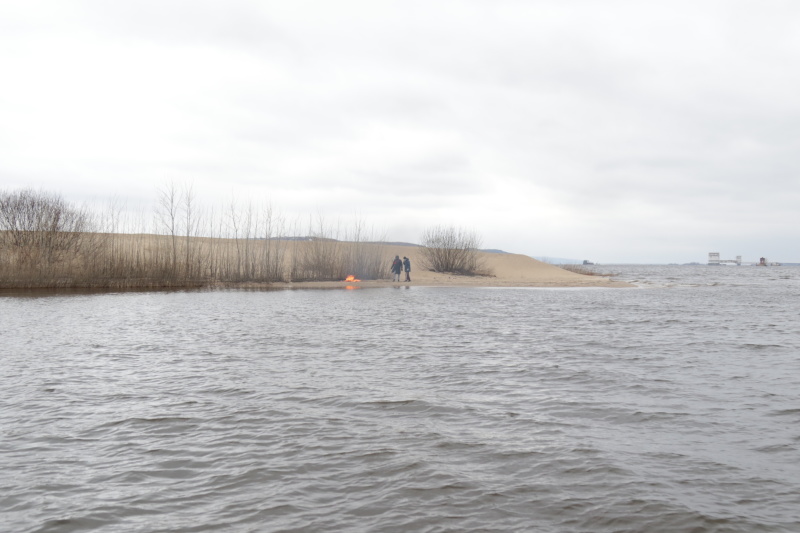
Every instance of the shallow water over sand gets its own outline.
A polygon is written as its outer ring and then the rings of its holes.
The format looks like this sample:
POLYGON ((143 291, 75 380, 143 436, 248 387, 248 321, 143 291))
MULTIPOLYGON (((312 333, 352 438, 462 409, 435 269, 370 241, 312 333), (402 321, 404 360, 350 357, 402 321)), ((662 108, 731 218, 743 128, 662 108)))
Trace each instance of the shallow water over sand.
POLYGON ((641 289, 485 289, 439 288, 247 292, 243 291, 48 295, 0 298, 0 429, 0 522, 6 531, 596 531, 800 531, 800 334, 797 327, 800 269, 784 267, 608 267, 623 280, 636 280, 641 289))

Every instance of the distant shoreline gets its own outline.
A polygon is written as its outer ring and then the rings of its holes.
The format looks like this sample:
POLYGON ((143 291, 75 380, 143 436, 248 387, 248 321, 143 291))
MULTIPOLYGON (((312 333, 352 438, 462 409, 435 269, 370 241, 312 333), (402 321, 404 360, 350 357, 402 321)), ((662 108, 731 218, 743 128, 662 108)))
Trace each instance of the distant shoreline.
POLYGON ((478 251, 481 275, 463 275, 425 270, 424 248, 416 245, 337 241, 281 241, 192 237, 176 239, 164 235, 87 233, 70 235, 75 241, 75 250, 54 260, 44 255, 41 247, 20 248, 7 244, 0 259, 0 291, 23 291, 31 289, 120 291, 125 290, 240 289, 301 289, 347 287, 374 288, 412 286, 425 287, 592 287, 625 288, 633 285, 604 276, 571 271, 519 254, 478 251), (411 264, 411 282, 392 282, 389 266, 395 256, 408 257, 411 264), (365 281, 349 282, 343 281, 350 274, 365 281))
POLYGON ((580 280, 564 281, 529 281, 525 282, 504 280, 485 276, 468 277, 455 275, 442 274, 433 279, 416 282, 395 282, 388 280, 365 280, 357 282, 337 281, 260 282, 249 281, 243 282, 222 282, 159 284, 144 283, 137 285, 134 279, 132 283, 93 284, 54 286, 47 286, 0 284, 0 296, 16 293, 96 293, 121 292, 158 292, 202 290, 276 290, 357 289, 400 288, 416 287, 421 288, 609 288, 631 288, 636 286, 626 282, 604 278, 580 280))
POLYGON ((248 282, 235 284, 225 283, 217 284, 207 287, 213 289, 275 289, 292 290, 315 289, 364 289, 387 288, 408 288, 412 287, 427 288, 572 288, 632 288, 636 286, 626 282, 614 280, 598 281, 593 280, 564 282, 511 282, 500 280, 493 280, 482 277, 476 280, 464 279, 460 276, 452 276, 455 279, 443 281, 403 282, 394 282, 386 280, 372 280, 357 282, 329 281, 290 282, 258 283, 248 282))

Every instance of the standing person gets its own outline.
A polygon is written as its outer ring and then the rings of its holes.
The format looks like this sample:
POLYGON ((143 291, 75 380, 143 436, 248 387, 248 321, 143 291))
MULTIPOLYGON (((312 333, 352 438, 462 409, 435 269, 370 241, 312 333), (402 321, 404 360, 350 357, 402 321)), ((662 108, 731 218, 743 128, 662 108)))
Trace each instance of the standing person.
POLYGON ((398 282, 400 281, 400 276, 403 266, 403 264, 399 257, 400 256, 396 256, 392 264, 391 269, 393 276, 393 281, 398 282))
POLYGON ((406 279, 404 280, 407 282, 411 282, 410 275, 411 266, 409 258, 404 256, 403 261, 403 265, 406 279))

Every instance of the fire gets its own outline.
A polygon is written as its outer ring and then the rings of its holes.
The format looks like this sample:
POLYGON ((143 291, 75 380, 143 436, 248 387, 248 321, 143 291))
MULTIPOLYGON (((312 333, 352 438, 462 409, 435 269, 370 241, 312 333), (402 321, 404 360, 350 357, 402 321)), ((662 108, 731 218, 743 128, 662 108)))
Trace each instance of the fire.
POLYGON ((354 275, 350 275, 345 278, 346 283, 347 282, 358 282, 362 281, 360 279, 356 279, 354 275))

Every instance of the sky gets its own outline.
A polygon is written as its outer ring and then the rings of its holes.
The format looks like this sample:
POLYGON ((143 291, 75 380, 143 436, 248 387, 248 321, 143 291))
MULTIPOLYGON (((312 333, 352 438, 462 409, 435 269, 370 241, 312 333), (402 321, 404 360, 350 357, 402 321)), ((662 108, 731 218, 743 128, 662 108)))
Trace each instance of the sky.
POLYGON ((31 187, 61 194, 70 202, 97 204, 122 199, 126 206, 151 206, 168 183, 191 187, 203 205, 259 202, 292 219, 360 220, 391 241, 418 242, 427 228, 449 225, 476 231, 484 247, 541 257, 586 259, 601 263, 661 263, 706 262, 710 251, 723 256, 800 263, 800 1, 674 0, 665 3, 634 0, 284 1, 154 1, 0 0, 0 191, 31 187))

